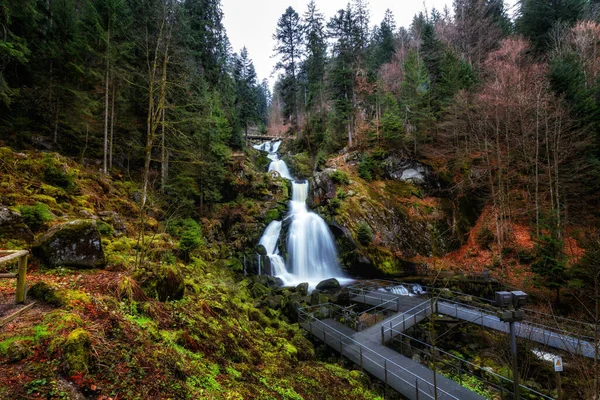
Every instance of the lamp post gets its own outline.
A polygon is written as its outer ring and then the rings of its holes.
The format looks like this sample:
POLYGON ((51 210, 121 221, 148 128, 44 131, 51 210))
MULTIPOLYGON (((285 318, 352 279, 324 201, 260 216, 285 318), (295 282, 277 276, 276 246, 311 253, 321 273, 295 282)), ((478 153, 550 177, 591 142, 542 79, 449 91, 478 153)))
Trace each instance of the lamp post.
POLYGON ((528 295, 521 291, 514 291, 510 292, 504 291, 495 292, 495 300, 496 306, 502 309, 498 314, 500 320, 509 323, 513 374, 513 385, 514 399, 519 400, 519 377, 517 359, 516 332, 514 325, 516 321, 520 321, 524 319, 524 311, 520 310, 527 302, 528 295))

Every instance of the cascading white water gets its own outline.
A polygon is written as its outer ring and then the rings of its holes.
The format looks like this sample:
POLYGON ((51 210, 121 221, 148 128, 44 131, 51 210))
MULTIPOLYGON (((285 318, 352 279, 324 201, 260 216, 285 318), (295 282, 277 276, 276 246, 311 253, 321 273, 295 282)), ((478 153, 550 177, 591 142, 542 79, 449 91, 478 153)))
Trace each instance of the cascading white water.
POLYGON ((268 152, 268 156, 272 161, 269 167, 269 171, 276 171, 284 178, 292 181, 292 199, 290 203, 290 211, 288 216, 291 220, 288 236, 286 243, 288 255, 288 261, 287 265, 279 254, 277 243, 280 235, 282 223, 274 220, 266 229, 260 241, 267 251, 267 256, 271 264, 271 271, 274 276, 281 278, 286 286, 296 285, 307 281, 311 290, 321 281, 330 278, 336 278, 342 281, 349 281, 343 274, 339 263, 336 246, 332 235, 325 221, 317 214, 309 210, 306 204, 309 190, 308 182, 295 182, 285 162, 279 159, 277 152, 281 144, 280 142, 269 142, 253 146, 257 149, 268 152))
POLYGON ((333 277, 343 276, 338 260, 337 251, 332 234, 324 220, 317 214, 309 211, 306 202, 309 186, 307 182, 298 183, 294 181, 293 186, 292 200, 290 204, 290 216, 292 220, 287 241, 287 250, 289 254, 289 270, 300 281, 318 281, 333 277))
POLYGON ((279 160, 278 158, 274 160, 273 159, 269 167, 269 172, 271 171, 275 171, 279 173, 281 177, 282 177, 289 180, 293 180, 293 179, 286 164, 283 160, 279 160))

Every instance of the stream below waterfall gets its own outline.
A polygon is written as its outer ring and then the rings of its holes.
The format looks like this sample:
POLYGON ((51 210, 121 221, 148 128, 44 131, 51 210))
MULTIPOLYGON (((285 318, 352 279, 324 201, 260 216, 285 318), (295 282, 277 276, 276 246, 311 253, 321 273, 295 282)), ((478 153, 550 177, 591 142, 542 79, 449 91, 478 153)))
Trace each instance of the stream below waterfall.
POLYGON ((279 158, 278 150, 282 142, 278 141, 252 146, 256 149, 267 152, 271 162, 267 171, 276 171, 283 178, 290 180, 292 184, 292 198, 290 202, 290 210, 285 219, 290 219, 290 224, 286 241, 287 262, 282 258, 278 246, 283 225, 283 221, 274 221, 270 223, 260 240, 259 244, 265 247, 270 264, 272 275, 281 279, 285 286, 294 286, 305 282, 309 284, 309 290, 314 289, 319 282, 331 278, 336 278, 341 284, 353 282, 342 273, 337 251, 333 236, 326 222, 317 214, 309 210, 306 203, 309 193, 309 185, 307 181, 297 182, 291 175, 286 163, 279 158))

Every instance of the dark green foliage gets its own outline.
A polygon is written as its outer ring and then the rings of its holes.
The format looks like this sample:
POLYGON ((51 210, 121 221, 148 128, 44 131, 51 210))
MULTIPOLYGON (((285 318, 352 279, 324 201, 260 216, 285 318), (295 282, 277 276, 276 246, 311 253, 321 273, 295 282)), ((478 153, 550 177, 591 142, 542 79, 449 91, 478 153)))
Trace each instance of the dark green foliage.
POLYGON ((279 20, 274 38, 278 42, 275 50, 276 54, 280 56, 280 60, 276 65, 276 69, 284 71, 284 77, 282 80, 281 92, 284 103, 284 110, 283 114, 286 119, 291 117, 293 121, 293 126, 297 127, 298 122, 299 102, 299 94, 298 75, 302 52, 302 46, 304 41, 303 32, 303 28, 298 14, 292 7, 288 7, 279 20))
POLYGON ((347 185, 350 183, 348 175, 344 172, 339 170, 337 170, 332 173, 331 173, 330 177, 334 183, 345 185, 347 185))
POLYGON ((203 244, 202 230, 200 225, 194 220, 190 218, 180 220, 176 220, 168 224, 169 229, 168 230, 170 234, 179 237, 179 248, 187 254, 188 253, 199 248, 203 244))
POLYGON ((382 162, 388 154, 381 149, 376 149, 370 154, 366 153, 362 155, 358 168, 359 176, 365 180, 370 181, 381 178, 384 172, 382 162))
POLYGON ((389 146, 394 147, 398 147, 401 143, 402 135, 404 131, 404 124, 403 117, 401 114, 399 104, 391 93, 387 93, 384 97, 383 104, 384 113, 381 119, 381 125, 384 139, 389 146))
POLYGON ((46 224, 54 219, 53 215, 50 211, 47 205, 42 203, 38 203, 33 206, 29 206, 25 205, 19 207, 20 212, 26 225, 34 231, 36 231, 45 226, 46 224))
POLYGON ((357 233, 357 237, 360 243, 365 246, 371 243, 373 239, 373 233, 370 227, 367 223, 363 222, 358 223, 357 233))
POLYGON ((570 26, 576 22, 582 15, 587 3, 587 0, 524 0, 520 2, 520 15, 516 22, 517 31, 530 39, 537 51, 545 51, 552 45, 551 38, 551 31, 558 23, 570 26))
POLYGON ((564 245, 563 241, 555 237, 548 235, 543 235, 538 238, 536 245, 536 259, 531 266, 531 270, 541 278, 544 285, 548 288, 556 290, 556 302, 559 303, 559 296, 560 290, 566 283, 568 279, 568 274, 565 256, 563 251, 564 245))
POLYGON ((371 157, 367 155, 363 155, 359 164, 358 171, 360 177, 367 181, 370 181, 374 179, 373 174, 373 170, 375 169, 375 165, 374 161, 371 157))

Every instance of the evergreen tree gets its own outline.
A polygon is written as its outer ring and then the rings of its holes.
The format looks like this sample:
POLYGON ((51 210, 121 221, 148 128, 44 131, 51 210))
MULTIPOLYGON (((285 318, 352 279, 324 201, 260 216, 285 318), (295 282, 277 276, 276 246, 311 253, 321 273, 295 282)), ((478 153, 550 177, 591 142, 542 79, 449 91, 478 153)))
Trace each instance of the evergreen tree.
POLYGON ((307 97, 306 101, 308 109, 312 109, 317 103, 325 101, 322 98, 325 74, 325 70, 327 53, 327 48, 325 32, 325 24, 323 15, 318 10, 315 1, 311 0, 308 6, 308 10, 304 16, 305 24, 306 60, 304 63, 304 68, 306 72, 307 86, 307 97))
POLYGON ((279 19, 276 32, 273 38, 276 40, 277 44, 274 50, 276 55, 280 57, 280 61, 276 65, 276 70, 282 70, 284 74, 283 78, 282 93, 283 100, 285 104, 284 113, 284 117, 292 120, 292 125, 294 129, 298 130, 299 116, 299 89, 298 78, 300 62, 303 52, 304 41, 302 31, 302 24, 298 13, 290 6, 283 15, 279 19))
POLYGON ((260 119, 258 107, 259 99, 258 95, 255 68, 252 62, 249 58, 247 49, 244 46, 238 58, 236 56, 234 67, 234 75, 236 83, 237 97, 236 105, 238 118, 243 129, 247 140, 248 130, 249 126, 254 123, 258 123, 260 119))
POLYGON ((375 31, 373 43, 374 50, 371 56, 371 69, 376 72, 382 65, 391 61, 395 51, 395 39, 394 34, 396 30, 396 25, 393 14, 390 9, 387 9, 384 18, 379 27, 375 31))
POLYGON ((587 0, 521 0, 520 5, 519 17, 516 22, 517 31, 527 37, 533 43, 534 47, 537 51, 544 51, 548 49, 550 44, 550 31, 556 24, 561 23, 571 27, 582 15, 587 4, 587 0))
POLYGON ((418 54, 415 50, 411 50, 408 54, 403 66, 404 74, 404 81, 402 82, 401 99, 402 111, 405 115, 405 131, 409 135, 413 142, 413 150, 416 155, 417 152, 417 145, 419 138, 423 136, 423 131, 429 126, 433 119, 430 101, 430 95, 431 85, 429 76, 425 64, 418 54))

